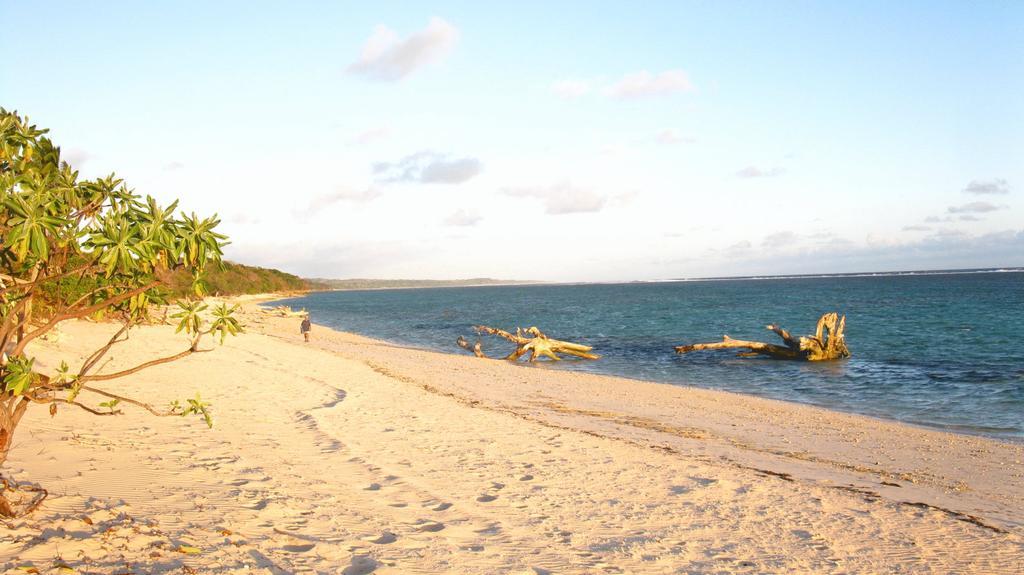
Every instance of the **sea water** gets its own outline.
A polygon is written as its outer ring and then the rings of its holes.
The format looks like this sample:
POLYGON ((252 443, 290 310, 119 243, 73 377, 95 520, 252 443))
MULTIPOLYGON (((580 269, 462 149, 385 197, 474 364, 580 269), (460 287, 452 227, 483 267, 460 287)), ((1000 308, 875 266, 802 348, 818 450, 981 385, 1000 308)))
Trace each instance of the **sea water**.
POLYGON ((471 326, 481 324, 504 328, 537 326, 551 337, 591 345, 602 357, 597 361, 564 361, 543 368, 574 370, 731 391, 809 404, 952 431, 987 435, 1015 441, 1024 440, 1024 272, 839 276, 606 284, 511 286, 316 292, 279 303, 309 310, 315 323, 408 346, 461 354, 455 338, 480 339, 488 355, 501 357, 513 348, 501 338, 475 335, 471 326), (709 351, 678 355, 672 348, 677 345, 720 340, 723 333, 735 338, 779 342, 764 326, 775 322, 795 335, 813 333, 819 315, 832 310, 847 315, 846 340, 853 356, 846 360, 816 363, 737 358, 734 351, 709 351))

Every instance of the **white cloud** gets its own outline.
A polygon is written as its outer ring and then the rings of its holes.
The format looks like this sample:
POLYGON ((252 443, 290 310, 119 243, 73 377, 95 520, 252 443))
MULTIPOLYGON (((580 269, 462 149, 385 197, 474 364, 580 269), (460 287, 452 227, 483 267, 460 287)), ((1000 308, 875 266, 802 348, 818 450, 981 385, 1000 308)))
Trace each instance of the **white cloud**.
POLYGON ((166 171, 176 171, 181 169, 185 167, 183 163, 177 161, 173 161, 165 164, 162 168, 166 171))
POLYGON ((880 247, 895 246, 900 244, 902 241, 888 234, 881 234, 873 232, 869 232, 865 237, 865 242, 868 246, 877 248, 880 247))
POLYGON ((951 206, 946 210, 951 214, 974 213, 985 213, 999 210, 1001 207, 991 203, 982 201, 976 201, 957 206, 951 206))
POLYGON ((683 142, 688 143, 696 142, 694 138, 681 136, 676 129, 664 129, 657 133, 653 138, 655 142, 664 145, 670 145, 683 142))
POLYGON ((560 97, 567 99, 573 99, 581 97, 589 93, 591 89, 590 81, 569 79, 556 82, 551 86, 551 91, 560 97))
POLYGON ((432 17, 426 28, 402 40, 394 30, 379 24, 364 45, 358 59, 347 68, 349 73, 365 76, 370 79, 384 81, 397 81, 407 77, 423 66, 441 61, 451 52, 458 40, 459 32, 455 26, 440 18, 432 17))
POLYGON ((408 182, 447 184, 459 184, 465 182, 479 174, 483 170, 483 166, 479 159, 469 157, 450 159, 445 155, 426 150, 402 158, 396 162, 378 162, 373 165, 373 171, 378 181, 389 183, 408 182))
POLYGON ((431 254, 432 246, 420 241, 398 240, 344 240, 320 242, 298 241, 281 241, 263 244, 257 243, 229 246, 228 255, 232 260, 254 265, 279 269, 305 277, 349 278, 356 277, 397 277, 419 260, 431 254))
POLYGON ((764 169, 754 166, 748 166, 736 172, 736 176, 742 178, 751 178, 774 177, 782 174, 786 171, 780 167, 775 167, 768 169, 764 169))
MULTIPOLYGON (((724 263, 719 262, 704 275, 740 275, 850 272, 1016 266, 1024 265, 1024 230, 1010 230, 975 236, 956 230, 943 229, 924 237, 905 242, 875 241, 864 244, 829 245, 803 250, 790 250, 773 253, 755 252, 737 257, 724 263)), ((713 258, 720 259, 720 252, 709 252, 713 258)))
POLYGON ((1007 194, 1009 190, 1008 180, 996 178, 991 180, 973 180, 962 190, 966 193, 981 195, 982 194, 1007 194))
POLYGON ((639 190, 631 190, 624 192, 612 196, 611 200, 614 204, 623 206, 631 204, 642 195, 639 190))
POLYGON ((237 212, 228 217, 228 221, 235 224, 248 225, 256 225, 262 223, 262 219, 246 212, 237 212))
POLYGON ((787 246, 796 243, 799 237, 795 232, 786 230, 771 234, 765 237, 762 242, 762 246, 769 249, 774 249, 787 246))
POLYGON ((970 235, 961 230, 945 228, 937 230, 932 236, 925 238, 933 241, 938 240, 962 240, 970 237, 970 235))
POLYGON ((934 228, 926 225, 914 224, 916 225, 911 225, 905 226, 901 229, 904 231, 923 232, 930 231, 934 228))
POLYGON ((347 202, 354 204, 361 204, 370 202, 381 196, 381 191, 373 186, 362 190, 339 186, 333 193, 316 196, 303 208, 293 213, 297 218, 304 221, 322 211, 338 203, 347 202))
POLYGON ((508 196, 536 198, 543 200, 545 205, 545 213, 553 215, 593 212, 601 211, 607 202, 607 197, 590 190, 576 187, 566 182, 546 187, 507 188, 502 191, 508 196))
POLYGON ((617 99, 632 99, 655 96, 661 96, 693 91, 693 86, 684 70, 675 69, 665 71, 658 74, 653 74, 648 71, 642 71, 626 75, 608 89, 606 94, 617 99))
POLYGON ((444 219, 443 223, 448 226, 473 226, 483 219, 474 211, 468 211, 463 209, 459 209, 444 219))
POLYGON ((430 163, 424 167, 419 181, 426 183, 438 183, 455 184, 464 182, 479 174, 482 169, 482 165, 480 161, 474 158, 462 158, 449 161, 445 160, 438 160, 430 163))
POLYGON ((726 247, 724 251, 731 257, 747 254, 751 252, 753 248, 752 243, 748 240, 742 240, 726 247))
POLYGON ((361 131, 354 139, 355 144, 368 144, 383 138, 389 135, 389 130, 385 127, 376 127, 361 131))

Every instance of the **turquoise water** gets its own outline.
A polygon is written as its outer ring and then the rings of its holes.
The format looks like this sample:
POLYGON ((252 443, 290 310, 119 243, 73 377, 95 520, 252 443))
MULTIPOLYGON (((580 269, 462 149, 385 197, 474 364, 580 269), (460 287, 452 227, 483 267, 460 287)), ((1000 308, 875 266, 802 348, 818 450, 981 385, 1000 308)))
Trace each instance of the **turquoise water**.
MULTIPOLYGON (((538 326, 552 337, 589 344, 604 357, 597 361, 567 361, 544 368, 577 370, 738 392, 820 406, 958 432, 976 433, 1016 440, 1024 437, 1024 272, 697 281, 653 283, 482 287, 367 291, 317 292, 282 303, 310 310, 314 323, 411 346, 461 354, 454 342, 459 335, 475 340, 471 325, 484 324, 506 328, 538 326), (723 333, 738 338, 775 341, 764 325, 777 322, 795 334, 812 333, 819 314, 834 310, 847 314, 846 339, 854 357, 839 362, 809 363, 737 358, 728 351, 676 355, 674 345, 720 339, 723 333)), ((495 337, 483 337, 484 351, 493 356, 509 352, 512 345, 495 337)))

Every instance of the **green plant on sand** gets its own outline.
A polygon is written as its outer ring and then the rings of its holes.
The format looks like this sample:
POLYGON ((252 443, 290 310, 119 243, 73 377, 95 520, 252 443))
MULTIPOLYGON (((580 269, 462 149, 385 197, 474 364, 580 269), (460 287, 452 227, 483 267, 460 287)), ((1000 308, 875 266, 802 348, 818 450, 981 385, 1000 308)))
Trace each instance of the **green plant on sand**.
MULTIPOLYGON (((208 265, 219 265, 226 237, 214 231, 220 220, 176 213, 177 202, 163 208, 151 197, 142 198, 115 176, 81 181, 45 133, 17 114, 0 108, 0 335, 0 466, 4 463, 17 425, 31 405, 48 405, 52 416, 60 406, 72 406, 98 416, 119 415, 121 406, 132 405, 158 416, 198 415, 212 426, 209 407, 199 396, 161 410, 143 401, 108 391, 104 383, 156 366, 210 350, 199 346, 205 335, 223 338, 241 332, 241 326, 232 315, 233 309, 221 304, 204 320, 206 305, 190 298, 178 303, 178 330, 189 337, 185 350, 112 373, 96 373, 98 365, 111 348, 127 341, 130 329, 149 319, 150 307, 167 303, 169 281, 185 272, 191 279, 192 297, 201 298, 205 293, 203 274, 208 265), (61 321, 100 316, 117 321, 117 331, 74 370, 64 361, 55 373, 41 373, 25 349, 30 342, 54 329, 61 321), (92 395, 106 400, 94 406, 85 400, 92 395)), ((11 483, 0 479, 0 516, 14 516, 32 511, 46 495, 39 487, 19 491, 11 483)))

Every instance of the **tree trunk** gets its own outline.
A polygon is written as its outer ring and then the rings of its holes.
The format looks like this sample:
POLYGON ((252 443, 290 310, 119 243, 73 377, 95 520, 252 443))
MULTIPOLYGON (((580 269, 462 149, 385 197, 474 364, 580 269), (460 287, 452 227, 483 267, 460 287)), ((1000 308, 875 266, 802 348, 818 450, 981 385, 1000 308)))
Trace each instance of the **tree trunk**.
MULTIPOLYGON (((12 486, 6 479, 0 479, 0 517, 9 518, 14 518, 26 515, 38 507, 47 496, 47 492, 43 488, 32 486, 12 486)), ((0 467, 4 464, 13 440, 13 435, 19 421, 26 411, 30 401, 23 397, 16 397, 5 393, 0 395, 0 453, 0 467)))
MULTIPOLYGON (((508 361, 516 361, 525 354, 530 353, 529 361, 533 362, 542 357, 546 357, 554 361, 560 361, 558 354, 570 355, 584 359, 598 359, 600 355, 589 353, 593 347, 580 344, 552 339, 535 327, 531 327, 527 330, 517 329, 515 334, 499 329, 486 326, 473 326, 477 333, 484 333, 501 337, 518 345, 512 353, 504 358, 508 361)), ((469 342, 460 336, 457 342, 459 346, 472 352, 478 357, 487 357, 482 351, 479 341, 471 348, 469 342)))
POLYGON ((675 347, 676 352, 681 354, 695 351, 719 349, 743 349, 748 350, 739 354, 741 358, 762 355, 777 359, 816 361, 832 360, 849 357, 850 353, 844 340, 845 316, 840 317, 836 312, 823 314, 819 319, 814 336, 803 336, 795 338, 784 329, 772 323, 765 328, 775 333, 784 341, 785 346, 760 342, 733 339, 726 335, 721 342, 691 344, 675 347))

